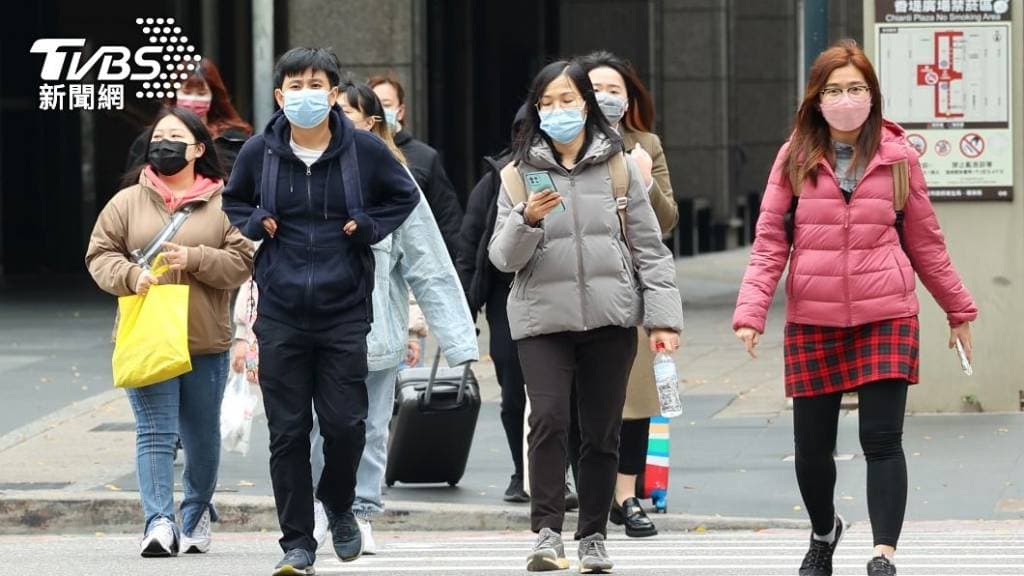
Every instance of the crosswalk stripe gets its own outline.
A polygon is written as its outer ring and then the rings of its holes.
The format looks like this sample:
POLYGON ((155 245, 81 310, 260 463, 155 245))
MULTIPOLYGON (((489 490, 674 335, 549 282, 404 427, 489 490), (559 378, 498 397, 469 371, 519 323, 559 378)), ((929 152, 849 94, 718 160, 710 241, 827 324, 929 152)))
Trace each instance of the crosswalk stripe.
MULTIPOLYGON (((492 564, 484 566, 447 565, 406 567, 355 565, 351 564, 347 565, 316 568, 317 574, 364 574, 369 572, 395 574, 423 572, 431 572, 440 573, 454 571, 464 571, 468 573, 485 572, 504 572, 524 569, 525 561, 514 566, 496 566, 492 564)), ((748 576, 750 570, 778 570, 788 575, 794 573, 795 565, 791 564, 758 565, 740 564, 705 564, 701 565, 671 563, 667 564, 631 565, 615 564, 614 573, 621 573, 625 571, 658 570, 730 570, 743 569, 743 576, 748 576)), ((1001 574, 990 572, 980 573, 958 570, 954 576, 995 576, 1020 575, 1021 566, 995 565, 975 565, 967 568, 974 570, 1015 570, 1015 572, 1005 572, 1001 574)), ((908 574, 907 571, 945 569, 945 566, 931 564, 919 565, 899 563, 900 576, 927 576, 916 574, 908 574)), ((866 562, 854 564, 835 564, 833 570, 854 571, 860 573, 864 569, 866 562)))
MULTIPOLYGON (((643 554, 643 556, 629 556, 629 554, 617 554, 609 552, 613 560, 627 562, 651 560, 671 560, 700 561, 737 559, 745 561, 780 560, 801 562, 805 554, 744 554, 740 557, 730 554, 692 554, 692 556, 679 556, 679 554, 643 554)), ((1024 554, 1000 554, 996 557, 991 554, 919 554, 900 552, 899 557, 901 563, 911 559, 934 560, 961 560, 1014 561, 1014 566, 1024 566, 1024 554)), ((461 556, 457 553, 445 554, 445 558, 406 558, 388 557, 387 562, 402 563, 425 562, 516 562, 525 558, 529 549, 523 549, 522 553, 496 556, 461 556)), ((836 553, 835 559, 860 559, 862 555, 836 553)), ((374 563, 379 559, 373 559, 374 563)))

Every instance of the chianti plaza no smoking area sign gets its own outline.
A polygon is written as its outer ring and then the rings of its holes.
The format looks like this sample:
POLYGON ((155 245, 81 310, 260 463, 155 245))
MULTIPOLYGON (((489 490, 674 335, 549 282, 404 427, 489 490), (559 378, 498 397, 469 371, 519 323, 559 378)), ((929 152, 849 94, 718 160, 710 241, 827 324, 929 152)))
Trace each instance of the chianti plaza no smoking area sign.
POLYGON ((902 125, 908 131, 908 140, 918 152, 932 200, 1013 200, 1013 170, 1011 36, 1010 0, 875 0, 875 61, 881 85, 884 115, 902 125))

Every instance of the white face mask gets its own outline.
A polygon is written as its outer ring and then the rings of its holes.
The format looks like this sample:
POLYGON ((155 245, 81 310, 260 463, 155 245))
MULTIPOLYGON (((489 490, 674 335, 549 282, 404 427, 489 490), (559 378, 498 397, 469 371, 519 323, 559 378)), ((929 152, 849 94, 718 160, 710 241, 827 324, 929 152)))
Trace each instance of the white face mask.
POLYGON ((613 126, 617 126, 623 117, 628 107, 628 103, 627 99, 621 96, 606 92, 595 92, 597 102, 602 112, 608 121, 613 126))
POLYGON ((397 108, 384 108, 385 118, 388 125, 392 132, 397 132, 400 128, 400 124, 398 118, 398 112, 397 108))

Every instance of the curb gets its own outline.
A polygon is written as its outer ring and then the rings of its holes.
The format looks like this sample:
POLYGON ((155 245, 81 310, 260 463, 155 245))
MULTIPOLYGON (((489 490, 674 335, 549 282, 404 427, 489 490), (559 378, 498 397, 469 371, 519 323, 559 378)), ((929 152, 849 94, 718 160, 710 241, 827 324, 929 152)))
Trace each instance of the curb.
MULTIPOLYGON (((111 532, 131 533, 140 531, 141 511, 137 493, 94 493, 47 491, 20 492, 9 491, 0 493, 0 534, 35 534, 111 532)), ((529 507, 492 506, 404 501, 391 501, 386 512, 373 518, 377 530, 406 531, 528 531, 530 527, 529 507)), ((226 494, 215 497, 220 520, 217 528, 222 531, 275 532, 279 529, 273 497, 226 494)), ((726 517, 679 514, 656 514, 653 518, 660 530, 669 531, 796 529, 807 530, 810 525, 806 520, 726 517)), ((577 514, 566 515, 565 531, 575 530, 577 514)))

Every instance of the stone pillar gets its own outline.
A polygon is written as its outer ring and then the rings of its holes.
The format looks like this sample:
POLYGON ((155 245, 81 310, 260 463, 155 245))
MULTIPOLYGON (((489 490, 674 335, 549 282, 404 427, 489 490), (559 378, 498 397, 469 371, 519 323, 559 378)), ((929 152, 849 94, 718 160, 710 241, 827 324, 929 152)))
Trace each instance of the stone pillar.
POLYGON ((345 70, 361 81, 374 74, 390 70, 396 73, 405 88, 408 125, 414 134, 423 134, 426 130, 426 95, 425 76, 422 71, 425 59, 422 46, 423 24, 421 0, 376 0, 371 3, 353 0, 291 0, 288 4, 288 46, 278 47, 281 52, 294 46, 333 47, 345 70))
POLYGON ((798 28, 795 4, 792 0, 768 0, 753 2, 734 0, 730 5, 735 9, 732 15, 733 31, 730 43, 733 56, 730 86, 732 123, 730 131, 734 164, 730 180, 733 201, 750 193, 762 194, 779 147, 788 137, 803 89, 798 87, 798 28))
POLYGON ((660 47, 661 92, 658 96, 661 135, 672 176, 673 188, 678 197, 710 201, 716 217, 731 214, 728 190, 729 159, 728 136, 729 132, 728 45, 728 0, 665 0, 661 6, 660 23, 662 40, 660 47))

